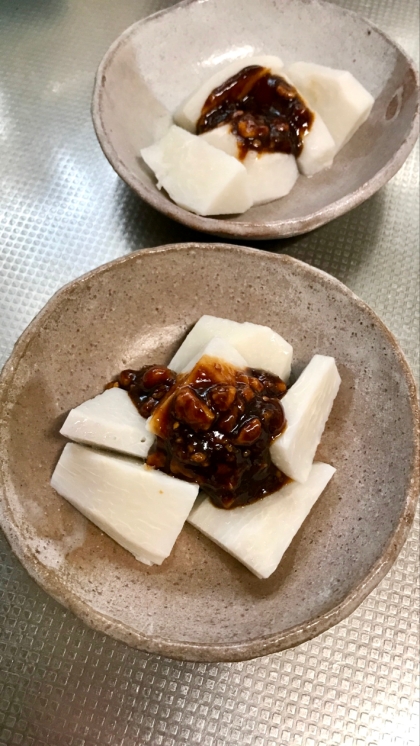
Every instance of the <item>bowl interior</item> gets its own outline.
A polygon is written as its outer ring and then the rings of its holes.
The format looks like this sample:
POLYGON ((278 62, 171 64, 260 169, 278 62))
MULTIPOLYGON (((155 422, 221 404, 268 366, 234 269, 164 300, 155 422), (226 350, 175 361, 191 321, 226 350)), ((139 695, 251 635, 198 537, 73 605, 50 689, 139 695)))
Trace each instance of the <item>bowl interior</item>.
POLYGON ((293 259, 236 247, 191 244, 159 250, 141 252, 113 263, 68 286, 54 297, 20 340, 3 374, 0 392, 1 521, 14 550, 44 588, 94 626, 139 647, 177 657, 211 660, 251 657, 295 644, 322 631, 354 608, 378 580, 373 568, 382 562, 389 566, 402 542, 414 508, 409 493, 415 455, 412 383, 398 349, 378 319, 337 281, 293 259), (263 582, 187 524, 170 557, 161 567, 147 568, 90 523, 49 486, 50 477, 66 440, 58 432, 68 410, 99 391, 123 367, 168 361, 187 330, 204 313, 269 325, 294 344, 294 374, 299 372, 315 352, 334 355, 343 381, 317 457, 337 467, 337 472, 289 548, 276 573, 263 582))
POLYGON ((223 235, 253 236, 263 238, 304 232, 353 207, 375 191, 393 175, 407 155, 415 138, 412 132, 417 103, 416 75, 408 58, 383 34, 360 17, 335 5, 313 0, 261 0, 253 13, 247 0, 210 0, 206 3, 190 0, 136 24, 126 31, 109 50, 99 68, 94 96, 93 113, 97 134, 105 153, 116 170, 138 193, 155 207, 180 221, 199 229, 223 235), (217 218, 201 218, 175 205, 164 193, 157 190, 154 177, 139 155, 140 149, 150 144, 160 136, 177 106, 217 69, 235 59, 263 53, 278 54, 286 65, 299 59, 350 70, 375 97, 375 104, 369 119, 337 156, 332 168, 311 178, 300 177, 290 195, 266 205, 253 207, 242 215, 217 218))

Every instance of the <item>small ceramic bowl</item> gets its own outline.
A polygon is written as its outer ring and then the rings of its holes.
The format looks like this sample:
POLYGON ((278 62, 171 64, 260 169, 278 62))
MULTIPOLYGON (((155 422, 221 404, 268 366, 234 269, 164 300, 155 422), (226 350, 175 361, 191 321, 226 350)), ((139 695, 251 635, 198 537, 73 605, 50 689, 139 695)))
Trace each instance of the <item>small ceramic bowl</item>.
POLYGON ((417 96, 418 84, 417 74, 408 56, 377 28, 354 13, 321 0, 261 0, 253 5, 246 0, 186 0, 178 5, 138 22, 125 31, 108 50, 98 69, 93 97, 93 121, 101 147, 114 169, 145 201, 170 217, 195 229, 222 236, 261 239, 295 235, 309 231, 352 209, 372 195, 394 175, 406 159, 417 138, 418 124, 417 96), (331 168, 311 178, 300 177, 288 196, 265 205, 253 207, 241 215, 212 218, 198 216, 176 205, 164 192, 158 190, 154 176, 140 157, 140 149, 152 143, 162 134, 172 113, 213 72, 234 60, 264 53, 280 56, 286 65, 300 59, 350 71, 375 96, 375 104, 368 120, 337 156, 331 168))
POLYGON ((222 244, 183 244, 138 252, 94 270, 59 291, 23 334, 0 378, 0 523, 15 552, 29 572, 45 590, 95 628, 144 650, 186 660, 241 660, 281 650, 316 636, 351 613, 387 572, 402 546, 412 521, 418 490, 418 411, 414 381, 397 343, 372 310, 336 280, 322 272, 287 256, 222 244), (335 356, 342 382, 316 458, 336 466, 337 471, 271 577, 262 581, 187 523, 183 529, 169 558, 160 566, 146 567, 94 526, 50 487, 50 478, 66 440, 58 433, 69 409, 97 394, 122 368, 169 361, 187 331, 203 313, 272 326, 294 345, 293 374, 298 374, 316 352, 335 356))

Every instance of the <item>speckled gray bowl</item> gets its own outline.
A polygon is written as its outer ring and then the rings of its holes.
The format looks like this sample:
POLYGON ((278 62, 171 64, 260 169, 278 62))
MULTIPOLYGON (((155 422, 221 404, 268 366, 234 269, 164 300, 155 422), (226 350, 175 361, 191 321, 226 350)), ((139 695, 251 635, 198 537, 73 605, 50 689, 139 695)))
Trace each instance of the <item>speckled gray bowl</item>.
POLYGON ((236 660, 258 656, 296 645, 322 632, 353 611, 384 575, 400 551, 412 521, 418 488, 418 412, 413 379, 399 347, 377 316, 337 280, 292 258, 235 246, 211 244, 181 244, 135 253, 97 269, 59 291, 22 335, 0 379, 0 522, 17 556, 42 587, 92 626, 141 649, 183 659, 204 660, 236 660), (290 546, 277 571, 267 581, 260 580, 189 525, 185 526, 169 559, 159 567, 145 567, 84 518, 49 486, 50 477, 65 441, 58 432, 68 410, 99 391, 123 367, 168 361, 190 326, 204 313, 269 325, 293 343, 295 375, 316 352, 334 355, 343 381, 317 456, 338 468, 336 474, 290 546))
POLYGON ((135 24, 125 31, 108 50, 98 69, 93 97, 92 114, 97 135, 104 153, 118 174, 146 201, 165 214, 198 230, 223 236, 264 239, 305 233, 352 209, 372 195, 394 175, 406 159, 416 140, 418 131, 418 78, 412 63, 402 50, 377 28, 352 12, 319 0, 261 0, 253 4, 246 0, 186 0, 178 5, 135 24), (213 218, 200 217, 176 205, 165 193, 157 189, 155 178, 139 156, 140 149, 154 142, 163 131, 169 114, 204 80, 231 60, 263 53, 279 55, 287 64, 301 59, 351 71, 376 98, 370 118, 337 156, 332 168, 309 179, 301 176, 288 197, 249 210, 242 215, 213 218))

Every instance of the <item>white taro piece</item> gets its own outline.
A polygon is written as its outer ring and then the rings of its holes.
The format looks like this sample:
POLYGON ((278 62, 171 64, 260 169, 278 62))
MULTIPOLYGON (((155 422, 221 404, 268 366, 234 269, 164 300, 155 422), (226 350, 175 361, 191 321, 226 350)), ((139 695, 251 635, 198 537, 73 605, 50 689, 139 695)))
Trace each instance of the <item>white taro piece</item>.
POLYGON ((284 153, 258 153, 251 151, 247 153, 243 162, 248 174, 249 183, 249 187, 253 204, 257 205, 266 203, 285 196, 289 193, 295 184, 299 174, 295 157, 293 155, 284 153))
POLYGON ((239 158, 239 154, 238 141, 236 136, 232 131, 230 122, 200 134, 199 137, 211 145, 236 158, 239 158))
POLYGON ((97 396, 84 402, 70 411, 60 431, 62 435, 74 441, 114 450, 142 458, 146 458, 154 439, 153 435, 146 429, 146 419, 141 416, 125 390, 116 387, 105 391, 97 396))
POLYGON ((315 355, 296 381, 281 400, 287 423, 285 431, 275 439, 270 448, 271 457, 276 466, 288 476, 298 482, 305 483, 308 478, 316 451, 319 444, 341 382, 334 358, 329 356, 315 355))
POLYGON ((375 99, 349 71, 339 70, 308 62, 296 62, 287 69, 287 75, 311 107, 321 116, 334 140, 337 153, 366 120, 370 113, 375 99))
POLYGON ((237 159, 210 145, 201 138, 173 125, 161 140, 141 150, 143 159, 156 176, 159 189, 163 187, 176 204, 201 216, 242 213, 253 205, 249 189, 246 169, 237 159))
POLYGON ((161 564, 170 553, 198 494, 198 486, 172 477, 127 457, 107 454, 85 446, 70 443, 65 446, 51 479, 52 487, 90 520, 144 564, 161 564))
POLYGON ((228 342, 242 355, 249 367, 263 369, 280 377, 286 383, 290 374, 293 350, 292 346, 277 333, 268 327, 248 322, 241 323, 226 319, 203 314, 182 343, 167 367, 180 373, 213 337, 219 337, 228 342))
POLYGON ((332 165, 336 149, 335 143, 329 131, 321 117, 316 112, 312 112, 314 116, 312 124, 310 128, 303 137, 302 150, 297 160, 297 164, 300 172, 306 176, 312 176, 320 171, 330 167, 332 165))
MULTIPOLYGON (((296 160, 293 155, 284 153, 272 153, 249 151, 242 162, 247 171, 250 194, 254 205, 262 204, 283 197, 291 191, 298 177, 298 170, 296 160)), ((232 132, 230 124, 226 124, 198 135, 210 144, 235 157, 240 157, 236 135, 232 132)))
POLYGON ((215 507, 207 496, 201 494, 197 500, 188 519, 190 523, 243 564, 259 578, 267 578, 275 571, 290 543, 335 472, 332 466, 319 462, 313 464, 306 483, 290 482, 274 493, 252 504, 230 510, 223 510, 215 507))

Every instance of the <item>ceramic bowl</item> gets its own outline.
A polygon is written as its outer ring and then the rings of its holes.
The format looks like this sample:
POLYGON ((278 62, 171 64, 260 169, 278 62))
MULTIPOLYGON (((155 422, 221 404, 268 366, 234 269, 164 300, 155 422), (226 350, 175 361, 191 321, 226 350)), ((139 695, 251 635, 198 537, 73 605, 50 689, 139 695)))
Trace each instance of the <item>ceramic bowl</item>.
POLYGON ((418 487, 418 410, 413 379, 396 341, 375 314, 338 281, 320 271, 286 256, 221 244, 182 244, 138 252, 96 269, 58 292, 22 335, 0 377, 0 522, 15 552, 29 572, 45 590, 95 628, 149 652, 190 660, 240 660, 274 652, 309 640, 350 614, 386 573, 402 547, 413 518, 418 487), (203 313, 272 326, 294 345, 293 375, 298 374, 316 352, 335 356, 343 381, 316 458, 336 466, 337 472, 287 551, 275 574, 263 581, 186 523, 170 557, 160 566, 146 567, 83 517, 50 487, 50 477, 66 440, 58 433, 69 409, 102 391, 104 384, 123 368, 169 360, 187 331, 203 313))
POLYGON ((93 97, 93 121, 101 147, 114 169, 146 202, 170 217, 199 231, 240 238, 266 239, 305 233, 352 209, 372 195, 394 175, 406 159, 416 140, 418 129, 417 93, 418 87, 417 73, 407 55, 381 31, 356 14, 320 0, 261 0, 253 5, 246 0, 187 0, 178 5, 138 22, 125 31, 108 50, 98 69, 93 97), (331 168, 311 178, 300 177, 288 196, 265 205, 253 207, 241 215, 212 218, 198 216, 176 205, 164 192, 158 190, 154 176, 140 157, 140 149, 152 143, 163 133, 172 113, 213 72, 233 60, 263 53, 279 55, 286 65, 301 59, 351 71, 375 97, 375 104, 368 120, 338 155, 331 168))

